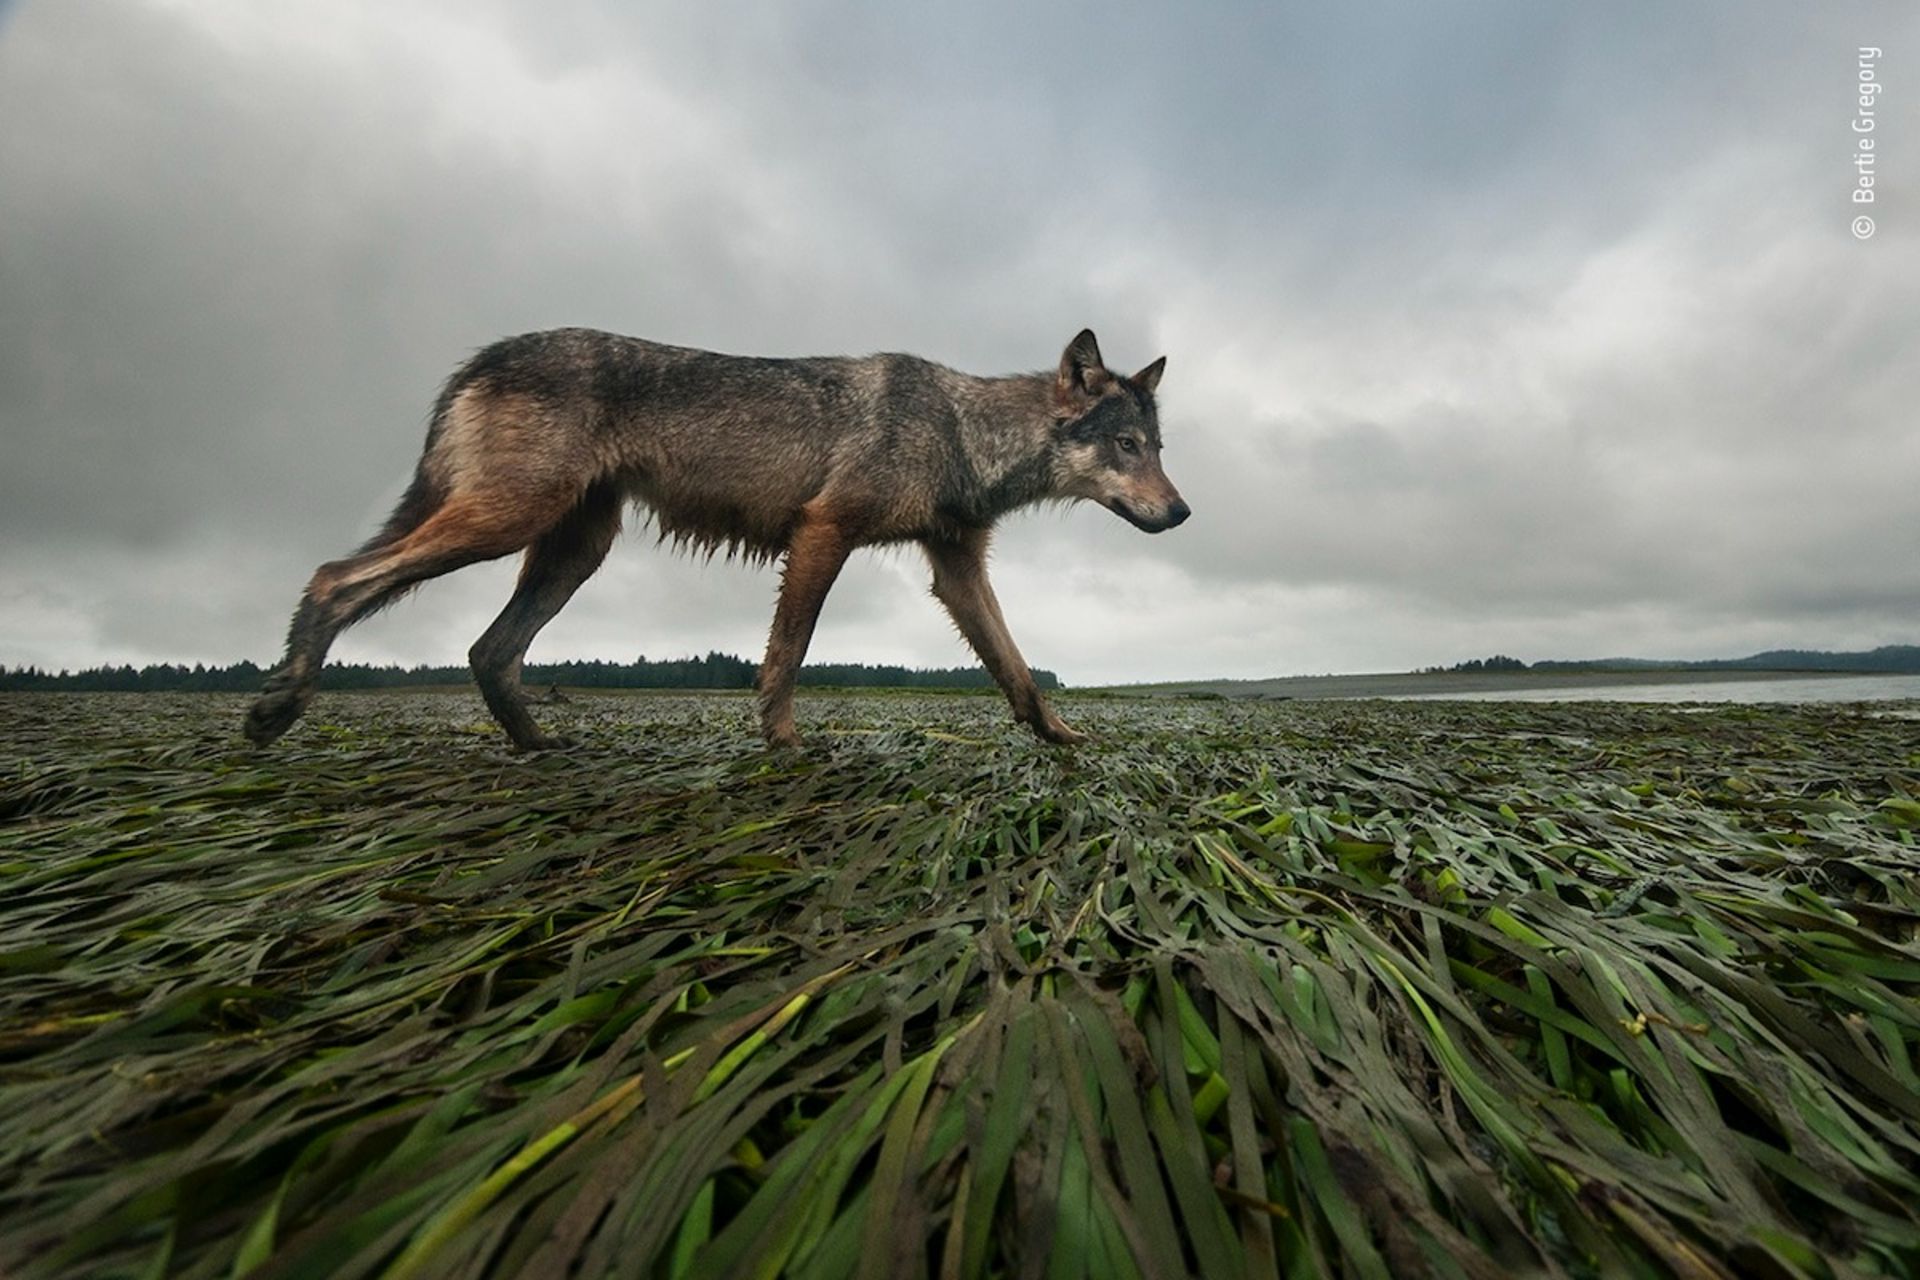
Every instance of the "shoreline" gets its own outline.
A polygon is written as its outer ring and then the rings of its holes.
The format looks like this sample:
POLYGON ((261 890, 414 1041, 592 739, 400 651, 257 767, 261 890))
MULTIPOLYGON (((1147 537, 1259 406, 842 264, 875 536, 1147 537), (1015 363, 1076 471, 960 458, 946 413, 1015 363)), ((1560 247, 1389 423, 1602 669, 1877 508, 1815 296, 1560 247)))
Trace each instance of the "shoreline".
POLYGON ((1825 679, 1884 679, 1914 673, 1810 671, 1806 670, 1653 670, 1560 672, 1384 673, 1278 677, 1269 679, 1189 681, 1101 687, 1098 692, 1135 696, 1220 696, 1232 699, 1288 699, 1305 700, 1511 693, 1683 685, 1825 679))

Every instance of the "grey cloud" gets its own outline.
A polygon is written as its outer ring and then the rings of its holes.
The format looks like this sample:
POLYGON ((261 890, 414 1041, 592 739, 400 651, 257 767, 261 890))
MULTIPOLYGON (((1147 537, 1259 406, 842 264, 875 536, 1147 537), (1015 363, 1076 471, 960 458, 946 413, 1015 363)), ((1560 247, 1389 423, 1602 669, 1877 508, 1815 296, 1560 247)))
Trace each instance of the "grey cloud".
MULTIPOLYGON (((1883 237, 1860 245, 1846 234, 1852 46, 1920 47, 1920 21, 1903 5, 1715 9, 1390 6, 1380 10, 983 4, 931 13, 877 2, 727 7, 250 5, 30 3, 0 13, 0 600, 0 662, 270 657, 306 570, 363 537, 410 468, 434 386, 466 351, 506 332, 578 322, 715 348, 780 353, 907 348, 980 372, 1045 366, 1083 323, 1129 367, 1165 352, 1168 466, 1198 513, 1179 533, 1147 541, 1094 510, 1016 518, 1000 537, 1001 595, 1029 657, 1078 680, 1404 666, 1499 648, 1539 655, 1906 640, 1920 586, 1913 360, 1920 264, 1900 220, 1912 175, 1889 177, 1883 237)), ((774 584, 767 572, 679 561, 635 536, 536 646, 535 657, 757 647, 774 584)), ((859 566, 828 607, 820 656, 963 661, 910 555, 859 566)), ((506 566, 458 574, 347 637, 341 655, 453 661, 506 595, 506 566)), ((1887 104, 1884 136, 1920 137, 1911 94, 1887 104)))

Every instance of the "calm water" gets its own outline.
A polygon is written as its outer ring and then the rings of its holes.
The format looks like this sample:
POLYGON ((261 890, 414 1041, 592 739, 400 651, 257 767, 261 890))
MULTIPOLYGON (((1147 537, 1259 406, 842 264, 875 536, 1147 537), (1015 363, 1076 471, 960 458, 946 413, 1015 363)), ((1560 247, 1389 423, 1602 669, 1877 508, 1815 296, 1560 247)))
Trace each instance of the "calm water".
POLYGON ((1882 676, 1817 676, 1769 679, 1603 685, 1576 687, 1397 695, 1408 700, 1455 699, 1459 700, 1545 702, 1596 700, 1670 703, 1679 702, 1796 703, 1920 699, 1920 675, 1890 675, 1882 676))

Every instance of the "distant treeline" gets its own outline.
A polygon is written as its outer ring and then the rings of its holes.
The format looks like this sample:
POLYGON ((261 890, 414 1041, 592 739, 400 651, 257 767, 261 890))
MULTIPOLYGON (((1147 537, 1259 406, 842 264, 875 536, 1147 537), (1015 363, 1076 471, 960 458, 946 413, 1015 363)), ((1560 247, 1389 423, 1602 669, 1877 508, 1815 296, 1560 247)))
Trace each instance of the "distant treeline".
MULTIPOLYGON (((751 689, 758 665, 730 654, 711 652, 704 657, 652 661, 643 657, 632 663, 581 661, 526 665, 522 682, 531 687, 559 686, 616 689, 751 689)), ((153 664, 138 668, 128 665, 53 673, 30 667, 10 669, 0 665, 0 691, 35 690, 144 692, 257 691, 267 672, 249 660, 225 666, 153 664)), ((982 667, 926 669, 889 665, 834 663, 803 666, 798 683, 808 686, 938 688, 990 688, 994 682, 982 667)), ((374 689, 464 684, 472 678, 465 666, 376 666, 365 664, 331 664, 322 671, 322 689, 374 689)), ((1050 671, 1034 670, 1035 681, 1044 689, 1059 689, 1058 677, 1050 671)))
MULTIPOLYGON (((1432 667, 1424 669, 1424 673, 1522 672, 1530 669, 1528 663, 1503 655, 1495 655, 1485 659, 1477 659, 1456 664, 1448 668, 1432 667)), ((1544 668, 1545 664, 1536 664, 1544 668)))
POLYGON ((1646 670, 1855 672, 1893 674, 1920 673, 1920 645, 1890 645, 1863 652, 1837 652, 1790 649, 1770 650, 1742 658, 1683 661, 1622 658, 1587 660, 1542 660, 1530 664, 1502 655, 1460 663, 1450 667, 1426 667, 1423 673, 1461 673, 1527 671, 1547 673, 1642 671, 1646 670))

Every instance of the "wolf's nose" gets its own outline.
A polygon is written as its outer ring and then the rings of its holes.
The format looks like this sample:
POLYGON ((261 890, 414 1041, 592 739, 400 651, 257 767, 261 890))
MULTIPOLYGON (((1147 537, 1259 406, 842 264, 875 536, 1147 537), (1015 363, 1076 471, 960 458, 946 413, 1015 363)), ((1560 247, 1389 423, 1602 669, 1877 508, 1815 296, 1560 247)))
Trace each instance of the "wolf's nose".
POLYGON ((1191 513, 1191 508, 1183 501, 1177 499, 1169 508, 1167 518, 1169 528, 1178 526, 1187 520, 1191 513))

